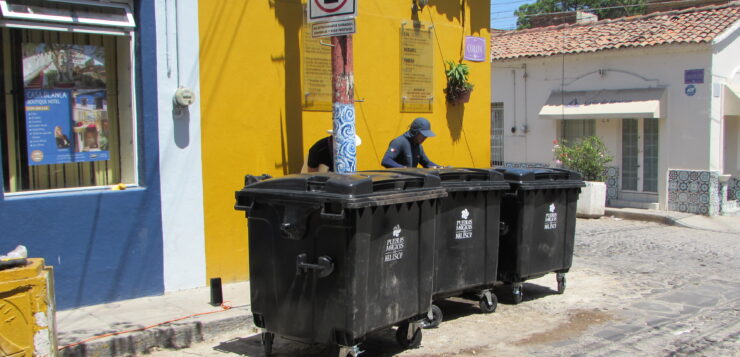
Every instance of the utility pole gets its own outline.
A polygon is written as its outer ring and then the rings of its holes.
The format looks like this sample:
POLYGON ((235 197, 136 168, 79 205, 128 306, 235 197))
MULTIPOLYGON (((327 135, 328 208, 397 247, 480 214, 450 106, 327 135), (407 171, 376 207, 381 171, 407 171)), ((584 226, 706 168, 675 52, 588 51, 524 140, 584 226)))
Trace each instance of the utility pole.
POLYGON ((352 35, 331 36, 332 48, 332 82, 333 124, 334 173, 346 173, 356 171, 355 117, 354 96, 353 55, 353 40, 352 35))

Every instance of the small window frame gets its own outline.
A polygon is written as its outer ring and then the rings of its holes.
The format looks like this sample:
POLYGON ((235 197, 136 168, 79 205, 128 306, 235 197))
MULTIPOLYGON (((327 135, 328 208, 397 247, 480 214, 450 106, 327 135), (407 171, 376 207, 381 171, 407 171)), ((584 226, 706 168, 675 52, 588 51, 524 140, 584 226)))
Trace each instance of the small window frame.
POLYGON ((86 0, 48 0, 50 1, 69 4, 73 6, 76 5, 93 6, 109 8, 117 8, 122 9, 125 13, 126 21, 105 20, 80 17, 43 14, 44 13, 31 14, 12 11, 9 6, 7 0, 0 0, 0 13, 7 19, 43 21, 62 23, 77 25, 93 25, 111 27, 117 27, 131 29, 136 27, 133 14, 129 6, 125 4, 117 3, 104 3, 86 0))

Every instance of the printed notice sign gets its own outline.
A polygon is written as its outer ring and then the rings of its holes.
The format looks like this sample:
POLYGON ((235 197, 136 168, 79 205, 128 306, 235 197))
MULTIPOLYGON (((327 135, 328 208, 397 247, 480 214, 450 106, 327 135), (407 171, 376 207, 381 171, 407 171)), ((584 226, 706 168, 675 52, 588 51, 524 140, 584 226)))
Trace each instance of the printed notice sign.
POLYGON ((312 24, 312 37, 315 38, 336 36, 352 34, 356 32, 354 19, 347 20, 333 22, 323 23, 318 23, 312 24))
POLYGON ((434 68, 433 39, 433 31, 426 26, 415 22, 413 26, 402 26, 400 32, 400 92, 401 96, 400 107, 400 112, 432 112, 433 102, 433 72, 434 68))
POLYGON ((331 47, 322 45, 319 38, 312 38, 309 32, 309 26, 305 26, 303 31, 302 62, 301 60, 302 74, 303 94, 302 99, 303 109, 310 111, 332 111, 332 78, 331 47))

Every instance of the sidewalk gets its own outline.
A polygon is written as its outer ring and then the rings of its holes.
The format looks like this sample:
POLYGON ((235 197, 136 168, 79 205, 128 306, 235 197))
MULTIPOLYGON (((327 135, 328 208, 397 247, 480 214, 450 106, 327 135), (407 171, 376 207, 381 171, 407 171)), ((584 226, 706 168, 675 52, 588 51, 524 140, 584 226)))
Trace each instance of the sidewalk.
POLYGON ((688 228, 727 233, 740 233, 740 216, 712 216, 712 217, 679 212, 626 208, 611 208, 607 207, 605 211, 605 216, 612 216, 618 218, 646 221, 651 221, 664 224, 680 226, 688 228))
POLYGON ((155 347, 176 349, 185 348, 194 343, 200 342, 238 328, 254 326, 250 307, 249 282, 241 282, 223 286, 224 305, 232 307, 228 309, 210 305, 210 288, 206 287, 180 291, 159 296, 141 298, 85 307, 77 309, 58 311, 56 315, 58 344, 59 347, 75 344, 60 351, 60 356, 121 356, 140 355, 155 347), (85 341, 95 336, 133 330, 144 329, 136 331, 85 341), (165 322, 181 319, 170 323, 165 322))
MULTIPOLYGON (((76 345, 60 350, 60 356, 119 356, 140 355, 155 347, 176 349, 184 348, 234 329, 254 326, 250 308, 249 282, 224 285, 223 293, 225 304, 232 307, 227 310, 209 305, 210 289, 206 287, 182 291, 159 296, 135 299, 57 312, 58 346, 76 345), (136 331, 88 340, 102 334, 117 333, 132 330, 136 331)), ((674 212, 637 209, 623 209, 607 208, 605 215, 617 218, 655 222, 711 231, 740 234, 740 217, 710 217, 674 212)))

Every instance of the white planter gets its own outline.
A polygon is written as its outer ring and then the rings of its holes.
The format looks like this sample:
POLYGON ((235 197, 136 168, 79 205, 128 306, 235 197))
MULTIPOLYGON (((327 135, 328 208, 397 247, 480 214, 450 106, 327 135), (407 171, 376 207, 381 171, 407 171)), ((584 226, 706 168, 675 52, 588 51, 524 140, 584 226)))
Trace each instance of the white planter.
POLYGON ((606 184, 602 182, 585 181, 586 186, 582 188, 577 204, 577 217, 586 218, 597 218, 603 216, 604 214, 606 198, 606 184))

